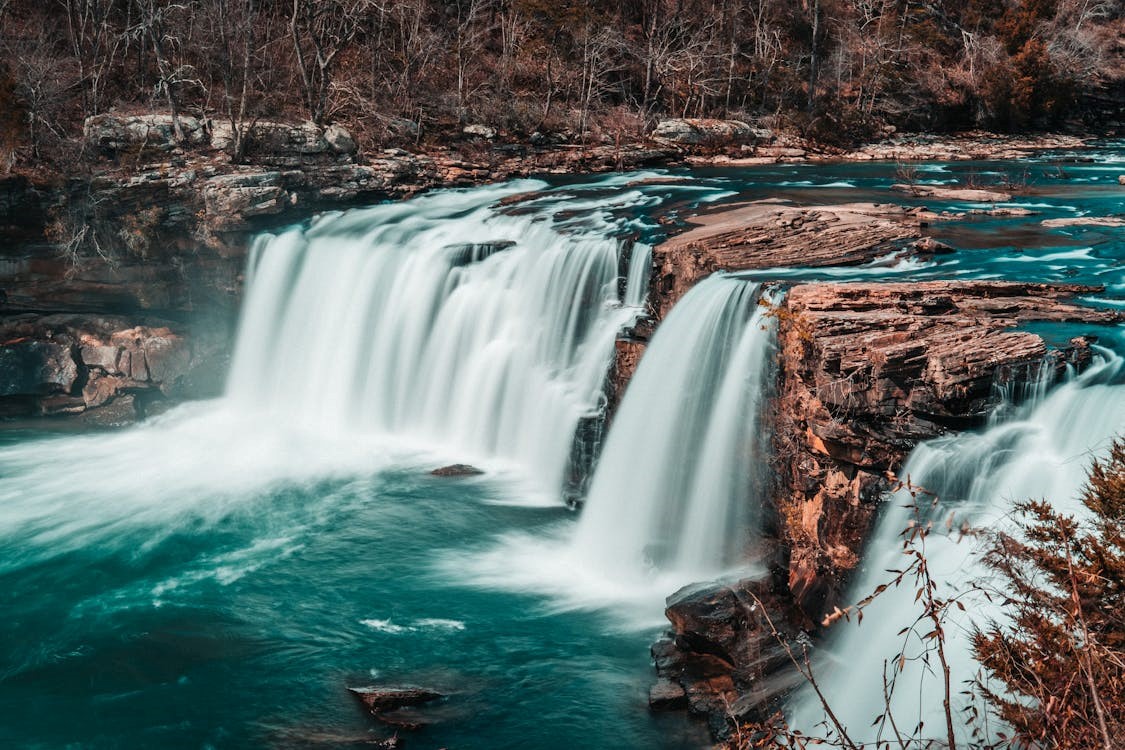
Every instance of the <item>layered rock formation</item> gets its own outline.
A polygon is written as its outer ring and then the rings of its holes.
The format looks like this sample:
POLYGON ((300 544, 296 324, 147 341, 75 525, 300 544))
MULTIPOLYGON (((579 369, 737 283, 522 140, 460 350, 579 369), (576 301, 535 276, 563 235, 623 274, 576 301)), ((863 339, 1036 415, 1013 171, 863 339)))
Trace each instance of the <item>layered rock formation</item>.
POLYGON ((145 416, 168 400, 216 392, 213 364, 222 357, 223 339, 204 335, 189 338, 181 325, 150 319, 138 326, 135 319, 111 316, 22 314, 9 317, 0 322, 0 416, 23 416, 84 415, 96 409, 99 423, 124 424, 145 416))
POLYGON ((707 715, 720 736, 734 720, 761 719, 776 708, 776 699, 800 680, 776 635, 800 648, 800 633, 815 630, 824 613, 839 605, 851 572, 858 563, 880 498, 896 481, 895 473, 916 443, 951 430, 979 425, 998 402, 997 384, 1027 382, 1045 366, 1060 371, 1069 361, 1080 364, 1090 359, 1089 339, 1075 339, 1064 350, 1050 350, 1039 336, 1015 328, 1030 321, 1079 321, 1095 325, 1120 322, 1121 314, 1072 305, 1068 298, 1100 291, 1092 287, 981 281, 939 282, 804 284, 793 287, 779 308, 779 386, 772 409, 775 485, 772 494, 772 573, 766 579, 691 588, 669 597, 667 612, 673 635, 653 648, 661 676, 680 685, 692 710, 707 715))
POLYGON ((908 208, 891 204, 860 203, 810 207, 797 207, 775 202, 759 202, 693 219, 694 228, 656 247, 653 258, 654 309, 662 317, 683 294, 702 278, 716 271, 738 271, 801 266, 812 267, 861 265, 899 251, 909 254, 931 254, 949 249, 923 236, 923 228, 940 217, 922 208, 908 208))

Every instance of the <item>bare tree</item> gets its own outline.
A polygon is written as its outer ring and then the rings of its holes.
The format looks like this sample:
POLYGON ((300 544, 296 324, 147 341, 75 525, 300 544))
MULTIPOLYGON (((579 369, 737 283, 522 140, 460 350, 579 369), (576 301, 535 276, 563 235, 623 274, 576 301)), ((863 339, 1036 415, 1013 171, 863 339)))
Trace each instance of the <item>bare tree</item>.
POLYGON ((169 108, 175 139, 183 143, 185 137, 180 120, 181 105, 180 92, 181 88, 188 85, 202 86, 191 66, 179 63, 176 58, 183 43, 178 31, 184 27, 177 16, 191 12, 186 4, 164 2, 160 0, 134 0, 140 18, 127 30, 132 39, 149 44, 157 65, 158 77, 155 86, 155 94, 163 96, 169 108))
POLYGON ((308 114, 313 123, 322 124, 326 117, 333 76, 341 54, 351 43, 359 30, 366 12, 371 9, 368 0, 292 0, 289 27, 308 114))
POLYGON ((114 0, 63 0, 66 14, 66 29, 82 86, 83 112, 87 117, 101 112, 104 82, 113 72, 122 38, 121 30, 115 26, 113 18, 116 4, 114 0))
POLYGON ((454 35, 453 46, 456 68, 456 82, 457 112, 460 120, 464 121, 471 92, 468 79, 470 66, 480 53, 484 39, 490 30, 486 23, 486 0, 453 0, 454 35))

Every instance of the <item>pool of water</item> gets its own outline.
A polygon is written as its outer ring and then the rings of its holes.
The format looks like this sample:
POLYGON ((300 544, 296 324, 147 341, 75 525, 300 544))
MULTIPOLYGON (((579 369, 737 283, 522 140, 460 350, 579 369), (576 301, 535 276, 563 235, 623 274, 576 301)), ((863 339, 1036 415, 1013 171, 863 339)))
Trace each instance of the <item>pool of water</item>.
MULTIPOLYGON (((553 539, 576 519, 571 511, 530 501, 523 485, 503 471, 470 478, 436 478, 427 472, 461 456, 436 456, 397 444, 394 435, 370 441, 339 435, 289 435, 271 425, 232 423, 218 403, 183 407, 146 426, 108 434, 60 435, 24 425, 0 435, 0 747, 134 748, 343 747, 394 733, 364 714, 347 687, 417 683, 449 695, 426 713, 433 724, 403 737, 406 748, 673 748, 706 746, 707 736, 698 722, 647 712, 647 690, 653 676, 647 649, 661 625, 605 605, 576 608, 527 587, 483 586, 465 561, 495 554, 498 536, 553 539)), ((934 224, 930 232, 958 250, 924 263, 887 262, 862 268, 777 271, 760 277, 858 279, 991 278, 1100 284, 1107 288, 1089 302, 1120 307, 1125 296, 1125 229, 1043 228, 1042 219, 1121 213, 1122 148, 1112 144, 1088 155, 1053 154, 1017 163, 921 164, 913 178, 924 183, 1026 181, 1028 192, 1010 203, 1039 213, 1032 217, 970 216, 934 224)), ((655 243, 667 231, 657 218, 679 220, 705 207, 769 197, 805 204, 858 201, 897 202, 959 212, 983 206, 915 198, 888 189, 903 176, 894 164, 825 164, 658 172, 541 184, 536 205, 564 225, 598 215, 607 232, 655 243)), ((1090 327, 1042 328, 1060 342, 1090 327)))

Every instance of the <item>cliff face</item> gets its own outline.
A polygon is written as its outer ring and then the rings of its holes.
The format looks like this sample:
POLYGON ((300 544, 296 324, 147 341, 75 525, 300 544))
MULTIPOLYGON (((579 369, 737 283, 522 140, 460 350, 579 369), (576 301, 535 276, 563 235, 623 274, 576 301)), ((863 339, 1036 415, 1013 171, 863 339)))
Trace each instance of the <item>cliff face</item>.
POLYGON ((892 487, 908 452, 922 440, 981 423, 998 401, 997 384, 1028 382, 1045 366, 1060 372, 1069 361, 1081 364, 1090 358, 1089 341, 1075 338, 1066 349, 1050 351, 1040 336, 1012 329, 1029 321, 1081 321, 1092 324, 1117 322, 1120 314, 1075 306, 1067 298, 1099 290, 1090 287, 996 282, 923 282, 901 283, 804 284, 793 287, 775 313, 779 320, 778 394, 771 409, 775 483, 770 501, 773 523, 766 531, 774 568, 765 579, 688 588, 669 598, 667 614, 672 626, 671 638, 653 647, 662 680, 680 687, 691 710, 708 716, 720 737, 734 719, 763 718, 776 706, 776 700, 799 681, 772 632, 794 639, 802 631, 815 631, 824 614, 842 601, 849 575, 858 563, 881 495, 892 487))
POLYGON ((814 622, 837 602, 848 573, 857 563, 878 496, 889 488, 893 475, 916 443, 949 431, 979 425, 997 404, 996 384, 1033 381, 1042 365, 1061 372, 1068 360, 1081 364, 1090 358, 1088 341, 1078 338, 1064 351, 1050 351, 1040 336, 1011 329, 1030 321, 1080 321, 1093 324, 1115 322, 1118 314, 1071 305, 1067 298, 1098 291, 1091 287, 994 282, 921 282, 869 284, 810 284, 793 287, 779 313, 780 387, 773 409, 776 471, 780 481, 775 494, 782 538, 789 553, 788 587, 796 603, 814 622))
MULTIPOLYGON (((87 329, 102 331, 109 319, 114 329, 166 328, 195 348, 194 368, 211 368, 211 388, 192 393, 215 395, 241 294, 245 256, 252 235, 309 218, 313 213, 404 198, 432 188, 473 185, 543 172, 588 172, 635 168, 671 157, 673 149, 631 145, 562 150, 529 146, 504 151, 481 149, 472 157, 447 149, 417 155, 394 149, 361 156, 345 129, 296 123, 258 122, 244 156, 248 164, 231 164, 231 130, 222 123, 185 118, 186 143, 174 142, 170 118, 166 115, 100 116, 86 122, 86 144, 98 161, 93 175, 34 180, 21 176, 0 177, 0 324, 7 332, 0 340, 0 362, 9 361, 21 372, 86 366, 80 355, 59 358, 52 354, 39 364, 25 344, 47 351, 70 350, 87 329)), ((102 408, 112 402, 84 398, 82 380, 57 373, 16 378, 0 398, 0 413, 65 414, 102 408), (66 397, 65 409, 43 398, 66 397)), ((163 395, 173 399, 181 391, 161 385, 163 395)))

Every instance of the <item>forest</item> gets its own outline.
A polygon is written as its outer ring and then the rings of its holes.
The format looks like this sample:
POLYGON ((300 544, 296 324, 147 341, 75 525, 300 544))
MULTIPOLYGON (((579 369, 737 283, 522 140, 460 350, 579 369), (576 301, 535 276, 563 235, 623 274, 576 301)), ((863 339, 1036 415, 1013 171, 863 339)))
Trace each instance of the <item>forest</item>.
POLYGON ((344 123, 365 147, 421 145, 470 124, 498 130, 511 140, 604 141, 642 136, 666 116, 730 118, 794 131, 823 142, 855 142, 890 130, 947 131, 974 128, 1008 131, 1058 128, 1118 91, 1125 69, 1121 54, 1123 5, 1116 0, 669 0, 143 0, 0 0, 0 170, 45 163, 63 168, 81 157, 82 121, 99 113, 161 110, 227 119, 236 135, 269 118, 344 123))

